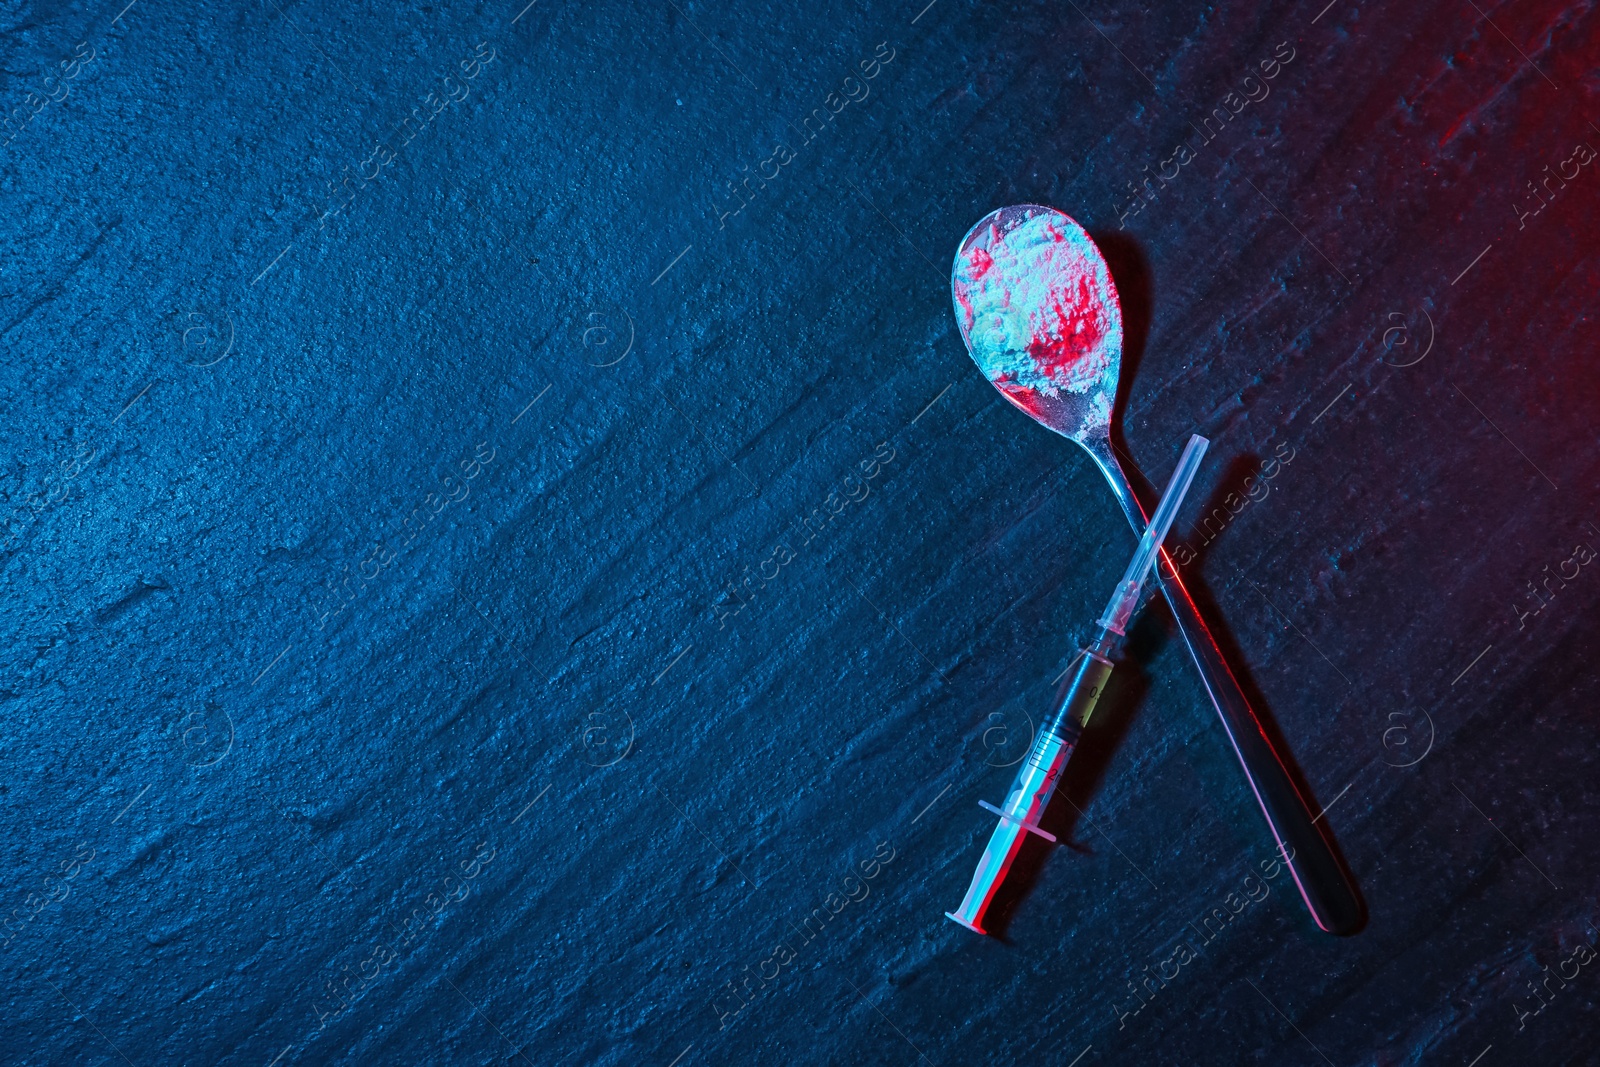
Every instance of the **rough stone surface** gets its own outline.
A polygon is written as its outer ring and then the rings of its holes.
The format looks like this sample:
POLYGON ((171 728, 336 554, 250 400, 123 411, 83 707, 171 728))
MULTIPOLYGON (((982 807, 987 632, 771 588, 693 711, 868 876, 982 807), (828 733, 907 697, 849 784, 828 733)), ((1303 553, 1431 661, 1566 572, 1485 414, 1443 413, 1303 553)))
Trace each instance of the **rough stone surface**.
POLYGON ((1594 1057, 1596 905, 1596 569, 1574 546, 1600 548, 1594 315, 1600 162, 1577 163, 1579 143, 1600 148, 1593 5, 1234 5, 731 3, 207 4, 4 5, 0 437, 4 944, 3 1064, 1254 1064, 1585 1063, 1594 1057), (1106 248, 1128 315, 1119 442, 1159 482, 1191 430, 1214 441, 1178 536, 1233 655, 1316 794, 1371 912, 1352 939, 1317 933, 1282 879, 1256 879, 1271 845, 1164 609, 1148 612, 1050 818, 1069 846, 1026 855, 999 938, 979 939, 941 917, 960 897, 1033 720, 1134 542, 1087 457, 1006 405, 966 357, 952 313, 948 268, 960 235, 988 210, 1019 201, 1060 207, 1106 248))

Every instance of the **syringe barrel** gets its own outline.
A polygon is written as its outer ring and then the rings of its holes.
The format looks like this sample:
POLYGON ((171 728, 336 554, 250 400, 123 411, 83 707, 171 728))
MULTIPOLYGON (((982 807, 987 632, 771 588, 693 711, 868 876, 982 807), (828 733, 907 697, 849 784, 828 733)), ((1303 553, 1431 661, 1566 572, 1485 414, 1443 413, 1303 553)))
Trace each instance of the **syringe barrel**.
POLYGON ((946 916, 976 932, 984 933, 981 919, 1028 833, 1056 840, 1037 824, 1054 793, 1066 763, 1082 729, 1096 705, 1113 666, 1107 657, 1126 631, 1127 624, 1138 603, 1141 590, 1208 444, 1204 437, 1192 435, 1158 506, 1122 579, 1100 619, 1100 637, 1082 652, 1075 672, 1058 699, 1056 711, 1036 737, 1000 809, 983 804, 1002 818, 993 832, 959 909, 946 916))
POLYGON ((1077 666, 1060 693, 1056 711, 1039 732, 1011 787, 1002 810, 1024 823, 1035 824, 1047 806, 1058 783, 1061 772, 1096 704, 1112 671, 1111 661, 1090 650, 1084 650, 1079 657, 1077 666))
POLYGON ((1044 724, 1017 773, 1000 813, 1001 817, 980 860, 960 908, 946 916, 976 932, 986 934, 981 921, 1029 831, 1055 840, 1036 826, 1058 784, 1062 772, 1083 727, 1097 703, 1113 664, 1097 652, 1085 649, 1062 692, 1056 713, 1044 724))

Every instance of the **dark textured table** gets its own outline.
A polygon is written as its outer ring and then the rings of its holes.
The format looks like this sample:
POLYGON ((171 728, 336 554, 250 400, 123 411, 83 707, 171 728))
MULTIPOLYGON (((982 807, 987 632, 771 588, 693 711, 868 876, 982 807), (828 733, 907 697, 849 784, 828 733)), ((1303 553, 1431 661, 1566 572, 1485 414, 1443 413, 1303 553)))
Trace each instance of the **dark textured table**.
POLYGON ((4 601, 3 1064, 258 1064, 1562 1064, 1597 1063, 1597 655, 1596 248, 1600 235, 1600 13, 1525 1, 1368 5, 851 4, 185 4, 10 4, 5 8, 0 499, 4 601), (1108 253, 1128 317, 1119 444, 1159 483, 1191 430, 1214 444, 1174 539, 1247 686, 1284 742, 1367 902, 1366 929, 1346 939, 1317 932, 1292 889, 1164 606, 1148 609, 1048 820, 1065 846, 1025 852, 989 940, 950 924, 992 817, 1060 672, 1124 565, 1134 541, 1088 457, 1008 406, 968 360, 952 316, 947 266, 964 231, 987 211, 1010 202, 1050 203, 1082 221, 1108 253))

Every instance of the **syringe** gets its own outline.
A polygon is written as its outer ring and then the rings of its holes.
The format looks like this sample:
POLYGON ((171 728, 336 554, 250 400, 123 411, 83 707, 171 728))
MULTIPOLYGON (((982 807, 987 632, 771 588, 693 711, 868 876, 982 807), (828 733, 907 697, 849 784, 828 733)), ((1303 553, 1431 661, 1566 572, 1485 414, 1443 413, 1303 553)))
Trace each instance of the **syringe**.
POLYGON ((1079 653, 1076 670, 1061 691, 1053 717, 1037 735, 1000 809, 981 800, 980 805, 1000 817, 959 910, 945 913, 948 918, 983 935, 982 918, 1029 832, 1055 843, 1056 838, 1037 824, 1047 807, 1083 727, 1088 720, 1112 670, 1111 655, 1121 641, 1164 540, 1208 446, 1207 438, 1191 435, 1156 511, 1141 539, 1135 553, 1098 623, 1098 636, 1079 653))

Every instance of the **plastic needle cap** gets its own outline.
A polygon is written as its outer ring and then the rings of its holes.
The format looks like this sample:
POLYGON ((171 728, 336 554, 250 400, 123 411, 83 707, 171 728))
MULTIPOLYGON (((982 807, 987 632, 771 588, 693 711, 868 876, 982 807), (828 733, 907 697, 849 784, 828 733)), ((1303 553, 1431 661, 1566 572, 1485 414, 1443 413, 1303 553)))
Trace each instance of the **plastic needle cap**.
POLYGON ((1127 624, 1138 602, 1141 591, 1158 556, 1160 547, 1173 522, 1209 444, 1208 439, 1196 434, 1190 437, 1158 506, 1141 539, 1134 555, 1098 624, 1120 635, 1125 634, 1127 624))

